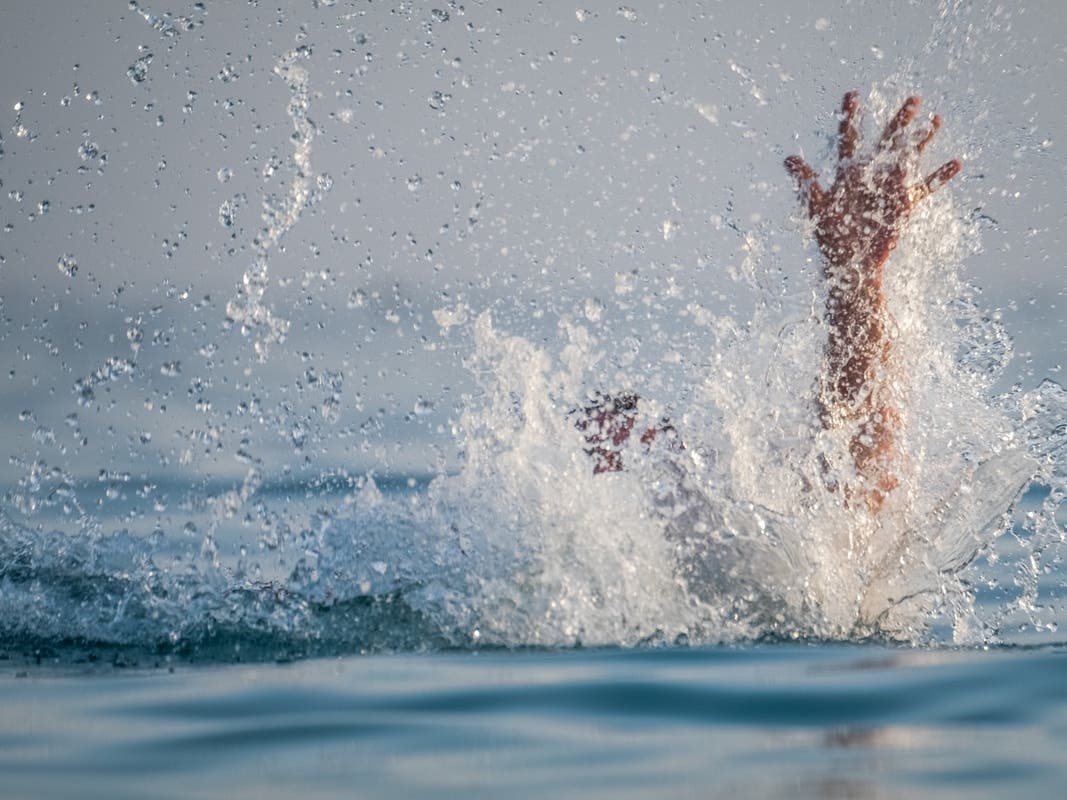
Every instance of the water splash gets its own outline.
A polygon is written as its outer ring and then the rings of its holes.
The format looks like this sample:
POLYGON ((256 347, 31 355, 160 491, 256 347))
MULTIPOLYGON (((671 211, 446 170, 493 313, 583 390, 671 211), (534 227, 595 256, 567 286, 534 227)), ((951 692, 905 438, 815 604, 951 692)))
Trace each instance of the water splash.
MULTIPOLYGON (((1067 393, 1056 383, 995 393, 1014 349, 1004 327, 957 274, 965 258, 979 247, 976 233, 946 193, 926 205, 893 259, 888 285, 904 382, 895 387, 906 416, 903 482, 884 515, 873 521, 827 487, 826 472, 849 478, 848 439, 817 424, 814 388, 825 344, 822 289, 810 272, 786 284, 776 232, 763 224, 726 223, 743 237, 741 263, 730 267, 738 293, 753 296, 752 311, 716 312, 690 301, 672 322, 706 336, 691 361, 676 354, 641 371, 631 355, 638 345, 610 336, 610 320, 621 308, 662 308, 638 273, 623 266, 546 339, 505 313, 491 314, 450 286, 431 315, 450 342, 466 348, 475 389, 450 422, 460 467, 427 483, 339 473, 280 489, 247 430, 258 423, 304 457, 309 439, 331 435, 354 393, 339 371, 308 368, 298 382, 299 399, 265 407, 265 378, 234 409, 212 410, 193 351, 169 356, 150 371, 119 355, 91 362, 71 375, 78 404, 97 409, 104 394, 150 386, 152 377, 192 375, 188 396, 197 420, 179 431, 191 447, 222 453, 224 439, 244 471, 233 486, 195 472, 184 490, 154 491, 147 476, 100 470, 100 502, 65 469, 49 466, 33 448, 59 449, 56 432, 27 415, 26 477, 12 500, 27 517, 44 509, 61 513, 62 534, 0 517, 0 642, 17 647, 62 648, 65 644, 244 657, 429 647, 622 645, 794 638, 976 643, 1017 641, 1023 626, 1048 634, 1062 610, 1049 603, 1048 581, 1062 581, 1067 393), (600 392, 640 391, 639 426, 653 426, 667 414, 685 448, 624 444, 624 472, 596 475, 573 414, 600 392), (133 509, 100 521, 127 494, 167 510, 168 530, 122 531, 144 521, 133 509)), ((273 64, 288 93, 293 152, 270 160, 262 178, 280 176, 281 190, 267 196, 252 256, 225 314, 247 336, 260 363, 289 335, 290 323, 271 302, 271 267, 288 233, 333 183, 313 170, 311 48, 301 43, 273 64)), ((394 170, 404 195, 425 202, 445 170, 412 162, 394 170)), ((421 88, 415 105, 443 125, 462 115, 463 92, 421 88)), ((656 237, 682 248, 700 222, 675 207, 655 217, 656 237)), ((773 88, 755 67, 730 60, 728 67, 760 109, 773 107, 773 88)), ((904 71, 867 100, 875 116, 887 114, 916 73, 904 71)), ((177 38, 200 21, 155 14, 133 7, 162 37, 177 38)), ((135 359, 148 363, 147 324, 137 312, 123 329, 135 359)), ((245 195, 235 193, 218 208, 217 220, 234 238, 245 195)), ((81 169, 102 172, 108 160, 97 143, 85 137, 78 151, 81 169)), ((370 314, 379 295, 371 286, 346 292, 348 310, 370 314)), ((422 424, 447 405, 420 391, 408 417, 422 424)), ((490 219, 479 174, 451 183, 480 193, 468 222, 490 219)), ((729 107, 688 103, 718 128, 729 107)), ((135 61, 127 78, 147 82, 152 56, 135 61)), ((57 268, 73 278, 77 263, 64 255, 57 268)), ((230 84, 238 73, 227 63, 217 79, 230 84)), ((199 353, 210 360, 219 345, 198 343, 199 353)), ((128 432, 145 445, 152 431, 128 432)), ((942 3, 944 21, 959 4, 942 3)), ((71 431, 86 442, 75 414, 71 431)), ((578 10, 578 23, 597 15, 578 10)))
MULTIPOLYGON (((458 530, 492 531, 487 542, 464 545, 472 575, 450 605, 462 608, 461 627, 499 644, 629 643, 684 635, 689 641, 771 637, 842 639, 872 636, 924 642, 941 619, 956 642, 996 641, 1007 617, 1022 611, 1036 627, 1059 612, 1037 604, 1039 576, 1062 558, 1063 390, 1051 381, 1031 392, 990 393, 1010 357, 1011 343, 998 321, 980 312, 973 290, 957 278, 961 260, 978 246, 975 231, 964 225, 946 193, 917 214, 891 265, 887 288, 894 311, 900 375, 894 390, 907 418, 901 448, 903 484, 877 518, 854 506, 832 484, 852 481, 848 434, 820 428, 814 390, 826 336, 818 291, 807 307, 783 306, 759 233, 749 234, 738 279, 756 289, 759 298, 748 324, 721 326, 709 347, 710 370, 692 377, 695 405, 670 412, 686 450, 647 455, 636 444, 624 453, 625 473, 595 478, 566 410, 580 407, 607 377, 597 366, 604 355, 589 332, 568 323, 561 328, 566 344, 558 354, 496 330, 486 314, 473 324, 474 354, 469 366, 482 380, 481 400, 467 409, 457 430, 466 457, 461 475, 437 481, 434 496, 467 515, 458 530), (1036 561, 1023 576, 999 574, 995 568, 997 545, 1010 531, 1036 561), (979 612, 972 587, 1005 581, 1016 586, 1014 603, 979 612), (1033 481, 1051 488, 1039 511, 1029 511, 1022 531, 1014 505, 1033 481)), ((649 403, 638 429, 655 424, 660 410, 649 403)))
MULTIPOLYGON (((236 295, 226 306, 227 317, 239 325, 243 335, 252 337, 255 355, 260 362, 267 359, 270 345, 284 341, 290 322, 281 316, 264 299, 270 284, 269 262, 270 254, 298 221, 303 211, 314 200, 311 155, 316 126, 309 116, 311 97, 309 70, 306 65, 312 54, 311 46, 302 44, 283 55, 273 70, 283 80, 292 94, 286 110, 293 124, 292 176, 286 193, 283 197, 269 196, 263 202, 263 227, 255 242, 255 259, 244 274, 236 295)), ((225 226, 232 225, 233 207, 219 212, 225 226)))

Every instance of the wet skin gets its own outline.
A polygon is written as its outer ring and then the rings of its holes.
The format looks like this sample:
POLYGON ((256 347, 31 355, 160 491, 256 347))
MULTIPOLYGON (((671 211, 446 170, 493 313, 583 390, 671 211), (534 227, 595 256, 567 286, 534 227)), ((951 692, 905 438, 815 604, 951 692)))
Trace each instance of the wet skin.
MULTIPOLYGON (((950 160, 918 182, 908 182, 915 164, 942 124, 939 115, 917 130, 911 127, 922 103, 918 96, 909 97, 894 116, 871 151, 861 154, 857 122, 859 107, 857 92, 848 92, 842 101, 837 166, 832 184, 824 189, 812 168, 799 156, 788 157, 784 164, 795 180, 814 227, 815 238, 824 259, 823 274, 829 286, 826 315, 829 331, 818 395, 819 417, 824 429, 852 427, 849 450, 863 486, 844 488, 849 500, 859 495, 870 512, 879 513, 889 493, 898 485, 895 441, 902 419, 892 400, 892 345, 887 333, 891 323, 883 288, 885 266, 916 204, 962 170, 961 161, 950 160)), ((619 471, 623 467, 620 449, 636 425, 638 397, 632 394, 614 396, 598 394, 590 406, 576 410, 576 426, 584 434, 596 473, 619 471)), ((642 432, 641 440, 647 447, 660 433, 674 432, 667 420, 642 432)))
POLYGON ((962 170, 961 161, 950 160, 919 182, 908 182, 914 166, 942 123, 937 115, 918 131, 910 127, 922 104, 918 96, 909 97, 894 116, 871 151, 860 155, 857 122, 859 107, 857 92, 848 92, 843 99, 839 132, 838 163, 833 182, 827 189, 821 186, 813 169, 799 156, 788 157, 784 164, 795 180, 814 227, 815 238, 824 259, 823 274, 829 286, 826 315, 829 330, 818 401, 820 421, 826 429, 849 426, 856 430, 850 441, 850 453, 864 486, 845 490, 862 496, 872 514, 880 511, 888 494, 899 484, 894 466, 897 459, 895 441, 902 419, 892 400, 892 344, 887 332, 891 324, 883 290, 885 266, 916 204, 962 170))
MULTIPOLYGON (((623 466, 622 455, 619 449, 629 438, 637 421, 638 395, 630 393, 611 395, 597 393, 592 404, 572 412, 578 415, 574 425, 583 433, 589 447, 584 451, 594 460, 593 474, 622 471, 623 466)), ((647 428, 641 433, 640 442, 648 447, 659 436, 666 436, 674 446, 680 447, 673 438, 675 430, 665 418, 656 426, 647 428)))

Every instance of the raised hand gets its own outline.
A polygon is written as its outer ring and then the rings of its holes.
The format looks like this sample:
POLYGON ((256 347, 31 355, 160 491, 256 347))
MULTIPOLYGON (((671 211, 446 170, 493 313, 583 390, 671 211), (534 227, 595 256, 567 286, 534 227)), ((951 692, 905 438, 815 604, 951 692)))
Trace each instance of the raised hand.
POLYGON ((894 247, 913 206, 960 171, 963 165, 957 160, 949 161, 922 180, 909 184, 909 172, 941 125, 941 118, 935 115, 924 129, 918 132, 908 129, 922 104, 918 96, 909 97, 887 126, 874 150, 858 157, 859 137, 856 121, 859 109, 858 94, 850 91, 844 96, 839 133, 839 161, 834 181, 828 190, 821 187, 813 170, 799 155, 786 158, 785 165, 796 180, 816 227, 816 239, 830 269, 847 266, 881 267, 894 247))
POLYGON ((949 161, 922 179, 912 181, 919 157, 942 123, 936 115, 919 131, 909 127, 918 114, 922 99, 910 96, 888 124, 872 151, 859 155, 858 95, 850 91, 843 99, 839 131, 838 164, 834 180, 827 190, 820 185, 813 169, 799 155, 787 158, 784 165, 795 179, 815 228, 815 238, 825 259, 824 274, 829 284, 826 318, 829 332, 819 396, 820 418, 825 428, 853 426, 850 450, 857 472, 866 484, 859 490, 872 513, 881 509, 887 494, 897 486, 894 440, 901 416, 893 404, 889 385, 890 339, 885 335, 889 319, 883 292, 884 267, 915 205, 962 169, 960 160, 949 161))

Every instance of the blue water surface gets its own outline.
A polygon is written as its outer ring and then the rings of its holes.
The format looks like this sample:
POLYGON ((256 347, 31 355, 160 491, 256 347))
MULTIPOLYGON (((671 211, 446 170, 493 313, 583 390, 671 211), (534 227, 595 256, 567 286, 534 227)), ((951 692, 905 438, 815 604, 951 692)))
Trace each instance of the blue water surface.
POLYGON ((0 665, 0 766, 6 798, 391 797, 589 797, 622 798, 685 797, 1057 797, 1067 783, 1067 651, 1062 645, 987 650, 903 649, 871 645, 772 645, 737 647, 450 653, 360 656, 253 665, 197 666, 182 662, 34 663, 12 653, 0 665))

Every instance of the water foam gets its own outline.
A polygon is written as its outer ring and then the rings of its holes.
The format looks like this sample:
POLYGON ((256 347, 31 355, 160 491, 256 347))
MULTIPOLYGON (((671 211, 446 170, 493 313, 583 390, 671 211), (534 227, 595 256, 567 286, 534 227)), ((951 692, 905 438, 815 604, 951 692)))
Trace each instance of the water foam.
MULTIPOLYGON (((432 496, 462 510, 456 530, 480 536, 460 600, 459 625, 503 644, 626 643, 677 635, 713 640, 771 636, 840 639, 873 636, 924 641, 936 620, 947 620, 957 642, 993 639, 1006 609, 978 620, 973 602, 972 584, 999 579, 970 565, 1013 528, 1012 507, 1032 480, 1053 487, 1041 512, 1031 512, 1028 531, 1015 533, 1035 555, 1064 539, 1055 517, 1063 492, 1062 429, 1053 434, 1064 391, 1050 381, 1030 392, 990 395, 1011 353, 1011 342, 996 319, 981 314, 972 289, 957 277, 962 259, 978 245, 973 231, 962 224, 947 193, 925 205, 890 263, 887 281, 899 360, 894 392, 905 416, 899 488, 876 518, 828 486, 827 463, 845 482, 851 467, 847 434, 820 429, 813 390, 826 336, 818 291, 807 308, 775 308, 781 287, 768 285, 766 275, 752 281, 759 294, 753 318, 714 342, 706 371, 692 375, 694 405, 670 410, 686 450, 645 454, 637 444, 626 449, 624 473, 594 477, 567 413, 596 391, 602 350, 590 332, 567 322, 560 327, 565 343, 556 355, 517 335, 500 334, 485 314, 474 325, 473 371, 485 378, 458 431, 467 456, 460 476, 439 479, 432 496)), ((1039 569, 1033 568, 1022 595, 1034 596, 1039 569)), ((747 247, 753 260, 762 257, 758 236, 747 247)))

